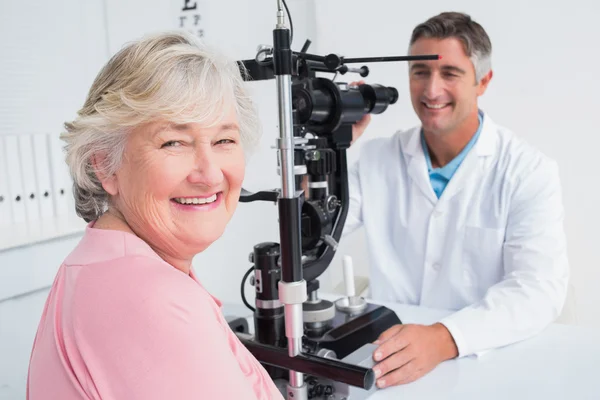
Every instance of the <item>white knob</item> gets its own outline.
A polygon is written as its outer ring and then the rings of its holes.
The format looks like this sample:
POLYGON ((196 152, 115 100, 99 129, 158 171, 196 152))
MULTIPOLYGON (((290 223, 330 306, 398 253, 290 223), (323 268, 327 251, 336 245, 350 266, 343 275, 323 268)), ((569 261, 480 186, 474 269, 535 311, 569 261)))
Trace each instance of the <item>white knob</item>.
POLYGON ((346 295, 349 297, 355 297, 355 292, 354 279, 353 268, 352 257, 346 255, 343 258, 343 269, 345 285, 346 295))

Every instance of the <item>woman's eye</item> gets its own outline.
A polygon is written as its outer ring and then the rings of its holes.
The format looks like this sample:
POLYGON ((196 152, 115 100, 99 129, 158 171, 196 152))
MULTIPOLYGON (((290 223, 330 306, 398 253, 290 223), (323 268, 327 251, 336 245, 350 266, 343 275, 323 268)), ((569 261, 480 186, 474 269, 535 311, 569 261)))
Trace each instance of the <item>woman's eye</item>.
POLYGON ((182 142, 173 140, 174 141, 169 141, 164 143, 161 147, 161 148, 170 147, 174 147, 181 146, 181 143, 182 142))
POLYGON ((223 139, 218 141, 217 140, 216 144, 228 144, 235 143, 235 141, 230 139, 223 139))

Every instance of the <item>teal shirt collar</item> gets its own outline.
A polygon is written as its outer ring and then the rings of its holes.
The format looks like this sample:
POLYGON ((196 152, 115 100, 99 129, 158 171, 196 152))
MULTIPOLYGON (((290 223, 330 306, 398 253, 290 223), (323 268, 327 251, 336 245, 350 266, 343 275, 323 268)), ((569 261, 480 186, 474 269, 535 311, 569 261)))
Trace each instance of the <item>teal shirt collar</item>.
POLYGON ((483 122, 483 114, 480 110, 478 114, 479 127, 471 139, 462 151, 450 162, 443 167, 439 168, 433 168, 431 162, 429 151, 422 130, 421 131, 421 142, 425 157, 430 178, 434 190, 439 199, 445 187, 465 158, 468 153, 477 141, 481 133, 483 122))

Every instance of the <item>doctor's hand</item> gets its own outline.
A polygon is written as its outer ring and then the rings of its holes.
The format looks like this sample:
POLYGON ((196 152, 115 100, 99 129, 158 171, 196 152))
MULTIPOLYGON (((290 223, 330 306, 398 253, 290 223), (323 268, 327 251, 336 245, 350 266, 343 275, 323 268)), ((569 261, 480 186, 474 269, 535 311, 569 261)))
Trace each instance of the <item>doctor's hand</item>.
MULTIPOLYGON (((362 135, 369 124, 371 120, 371 114, 366 114, 363 118, 356 122, 352 127, 352 144, 355 143, 358 138, 362 135)), ((365 83, 362 79, 361 81, 351 82, 350 84, 351 86, 364 84, 365 83)))
POLYGON ((444 325, 437 323, 431 326, 421 325, 396 325, 383 332, 375 343, 380 346, 375 350, 373 357, 377 364, 373 367, 379 388, 408 383, 418 379, 432 370, 441 362, 458 356, 458 350, 450 333, 444 325))
POLYGON ((356 142, 356 141, 364 132, 366 128, 369 124, 371 120, 371 114, 366 114, 363 118, 356 122, 352 127, 352 144, 356 142))

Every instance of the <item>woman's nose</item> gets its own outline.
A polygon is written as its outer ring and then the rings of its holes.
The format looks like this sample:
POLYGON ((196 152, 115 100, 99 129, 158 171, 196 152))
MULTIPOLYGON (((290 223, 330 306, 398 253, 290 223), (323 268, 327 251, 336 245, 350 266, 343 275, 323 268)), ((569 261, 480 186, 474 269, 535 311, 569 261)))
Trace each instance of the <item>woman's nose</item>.
POLYGON ((217 186, 222 183, 224 176, 217 158, 209 151, 202 151, 197 154, 194 167, 187 177, 189 183, 211 187, 217 186))

